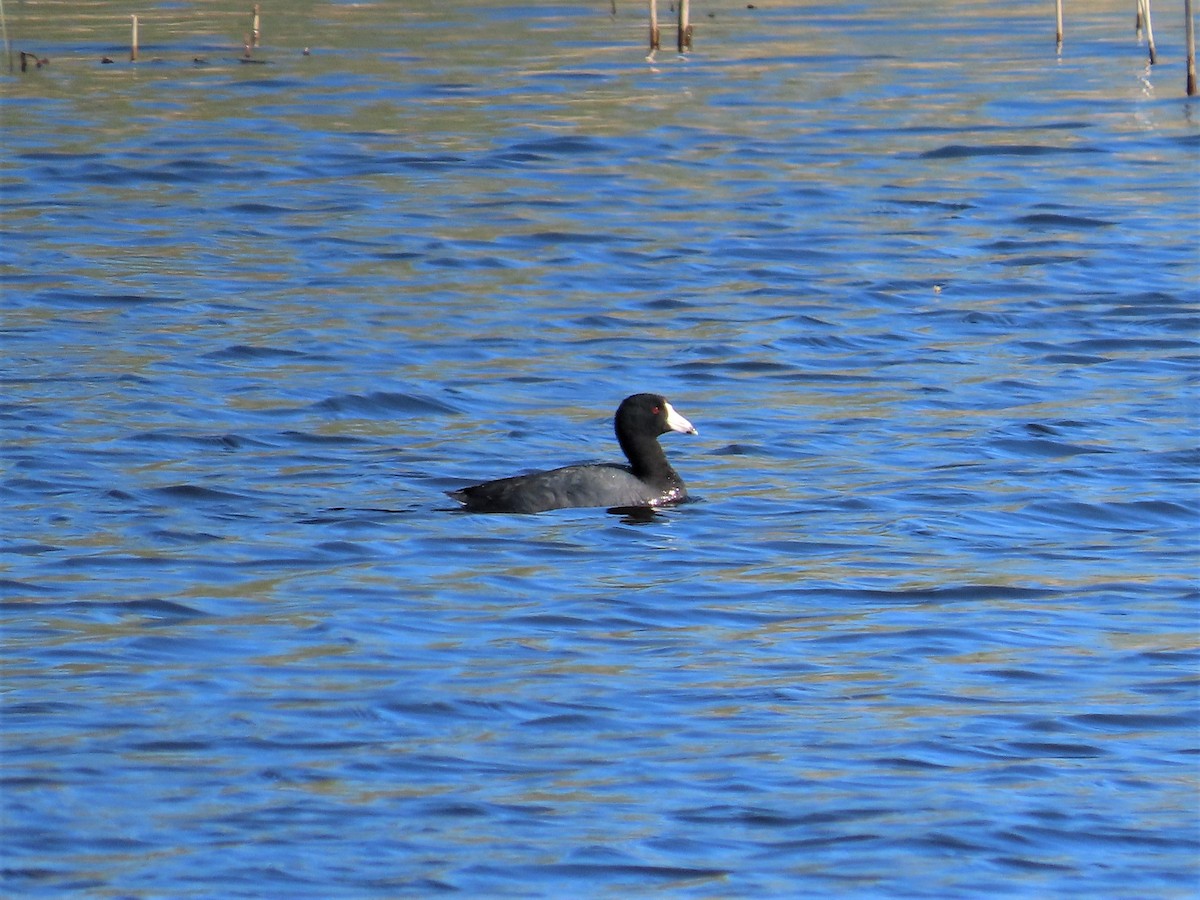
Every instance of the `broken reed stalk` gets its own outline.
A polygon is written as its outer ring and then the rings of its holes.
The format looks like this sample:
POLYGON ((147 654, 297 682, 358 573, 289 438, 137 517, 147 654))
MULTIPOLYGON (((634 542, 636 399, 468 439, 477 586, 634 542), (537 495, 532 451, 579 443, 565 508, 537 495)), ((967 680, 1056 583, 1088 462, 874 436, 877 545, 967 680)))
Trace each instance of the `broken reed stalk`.
POLYGON ((651 52, 659 50, 661 46, 659 24, 658 26, 657 0, 649 0, 649 46, 651 52))
POLYGON ((1062 0, 1056 0, 1056 48, 1061 52, 1063 41, 1063 17, 1062 0))
POLYGON ((689 0, 679 0, 678 5, 678 35, 677 46, 680 53, 692 49, 692 27, 689 20, 689 0))
POLYGON ((138 28, 138 19, 137 15, 131 15, 131 38, 130 61, 136 61, 138 57, 138 45, 139 41, 138 28))
POLYGON ((1150 0, 1138 0, 1139 14, 1144 23, 1146 37, 1148 46, 1149 62, 1152 65, 1156 64, 1157 60, 1156 50, 1151 21, 1150 4, 1150 0))
POLYGON ((258 48, 260 44, 260 8, 259 4, 255 4, 252 9, 252 24, 250 40, 250 46, 253 48, 258 48))
POLYGON ((1195 37, 1192 6, 1192 0, 1184 0, 1186 53, 1187 67, 1187 79, 1186 92, 1188 96, 1195 96, 1197 92, 1195 37))

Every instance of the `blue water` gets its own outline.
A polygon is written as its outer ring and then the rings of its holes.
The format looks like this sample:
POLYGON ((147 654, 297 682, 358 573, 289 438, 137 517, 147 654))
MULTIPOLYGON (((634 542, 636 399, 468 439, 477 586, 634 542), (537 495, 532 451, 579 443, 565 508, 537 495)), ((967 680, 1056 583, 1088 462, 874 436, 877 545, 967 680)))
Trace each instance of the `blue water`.
POLYGON ((1194 896, 1200 889, 1200 643, 1197 639, 1200 107, 1183 97, 1182 22, 1155 19, 1161 64, 1148 68, 1124 2, 1069 12, 1061 56, 1045 4, 694 5, 695 52, 645 58, 643 4, 474 5, 294 5, 285 20, 264 9, 263 64, 239 62, 246 11, 227 2, 161 4, 142 15, 143 60, 122 57, 128 8, 102 0, 72 19, 9 5, 15 43, 51 64, 1 78, 2 504, 0 639, 3 893, 43 897, 674 896, 1194 896), (482 479, 618 455, 610 419, 621 397, 643 389, 663 392, 700 433, 662 438, 695 501, 643 517, 585 509, 524 516, 462 514, 442 492, 482 479))

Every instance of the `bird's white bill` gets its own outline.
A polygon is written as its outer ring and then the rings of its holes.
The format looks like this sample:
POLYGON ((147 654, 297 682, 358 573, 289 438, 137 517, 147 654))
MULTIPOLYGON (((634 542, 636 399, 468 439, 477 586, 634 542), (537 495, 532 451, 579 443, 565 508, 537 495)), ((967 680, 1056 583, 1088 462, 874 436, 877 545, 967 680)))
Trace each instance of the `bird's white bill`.
POLYGON ((666 403, 665 407, 666 413, 666 423, 669 429, 673 431, 688 434, 698 434, 697 429, 685 418, 681 415, 672 407, 670 403, 666 403))

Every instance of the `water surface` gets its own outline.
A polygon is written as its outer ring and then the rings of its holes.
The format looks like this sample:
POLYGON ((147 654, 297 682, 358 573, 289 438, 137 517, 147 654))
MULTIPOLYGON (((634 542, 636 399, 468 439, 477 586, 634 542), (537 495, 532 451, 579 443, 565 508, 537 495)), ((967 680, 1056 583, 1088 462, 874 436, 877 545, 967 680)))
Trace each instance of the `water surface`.
POLYGON ((1099 895, 1184 898, 1198 891, 1197 692, 1197 155, 1196 105, 1183 97, 1181 22, 1155 22, 1162 64, 1148 68, 1123 2, 1070 13, 1061 57, 1044 4, 695 4, 696 51, 645 58, 642 4, 464 5, 298 3, 263 13, 264 46, 241 62, 246 9, 224 1, 159 4, 141 14, 142 61, 126 62, 127 8, 98 0, 66 17, 28 5, 9 11, 14 44, 51 62, 2 80, 3 540, 0 544, 5 892, 25 896, 809 896, 1099 895), (586 509, 517 517, 461 514, 442 493, 476 480, 617 455, 609 419, 621 397, 642 389, 664 392, 701 433, 663 439, 696 501, 643 518, 586 509))

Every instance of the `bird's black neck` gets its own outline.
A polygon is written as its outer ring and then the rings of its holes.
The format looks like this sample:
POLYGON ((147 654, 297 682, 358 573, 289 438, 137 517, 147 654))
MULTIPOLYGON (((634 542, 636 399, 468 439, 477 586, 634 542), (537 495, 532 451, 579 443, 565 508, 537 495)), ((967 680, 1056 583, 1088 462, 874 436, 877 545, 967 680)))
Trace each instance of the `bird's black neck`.
POLYGON ((656 438, 647 436, 635 437, 620 435, 618 439, 621 447, 630 464, 634 475, 643 480, 675 480, 677 476, 669 463, 661 446, 656 438))

